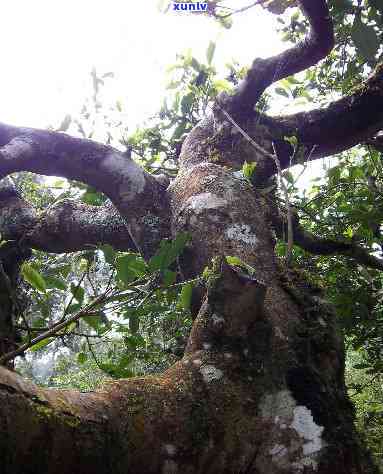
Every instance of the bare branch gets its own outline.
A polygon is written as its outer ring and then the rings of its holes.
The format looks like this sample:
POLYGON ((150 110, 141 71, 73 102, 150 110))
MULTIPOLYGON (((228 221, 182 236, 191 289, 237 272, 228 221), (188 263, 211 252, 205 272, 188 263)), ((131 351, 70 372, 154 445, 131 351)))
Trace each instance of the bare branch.
MULTIPOLYGON (((383 260, 371 255, 367 250, 353 242, 348 242, 322 238, 316 236, 310 232, 303 229, 299 222, 297 214, 294 214, 293 224, 294 238, 294 243, 310 253, 318 255, 342 255, 353 258, 358 263, 362 265, 380 270, 383 270, 383 260)), ((285 240, 287 233, 287 225, 285 221, 282 217, 272 216, 273 224, 278 237, 285 240)))
POLYGON ((333 25, 327 5, 325 0, 299 0, 298 4, 309 22, 310 26, 310 32, 304 41, 276 56, 265 59, 257 58, 248 72, 246 77, 233 96, 220 97, 222 107, 237 119, 245 118, 252 114, 255 105, 266 88, 278 80, 306 69, 316 63, 330 52, 334 45, 333 25))
MULTIPOLYGON (((297 136, 299 143, 305 146, 307 150, 313 150, 311 154, 307 156, 307 160, 313 160, 341 152, 366 141, 379 149, 383 149, 381 139, 370 140, 376 133, 383 129, 383 64, 380 64, 366 82, 356 89, 352 94, 332 103, 328 107, 307 112, 303 112, 288 116, 276 118, 277 122, 292 134, 297 136)), ((290 166, 290 156, 285 156, 281 164, 285 168, 290 166)))
POLYGON ((152 254, 156 249, 160 240, 170 235, 169 206, 166 190, 154 177, 147 173, 127 155, 111 147, 88 140, 76 138, 61 133, 16 127, 0 124, 0 178, 18 171, 27 171, 47 175, 61 176, 88 184, 103 192, 109 197, 126 220, 132 240, 146 257, 152 254))
POLYGON ((16 241, 28 247, 48 252, 57 253, 73 252, 91 248, 104 244, 110 244, 117 250, 136 250, 125 223, 111 202, 104 206, 92 206, 66 199, 55 204, 39 215, 34 208, 19 195, 14 187, 2 187, 0 191, 0 232, 2 239, 16 241))

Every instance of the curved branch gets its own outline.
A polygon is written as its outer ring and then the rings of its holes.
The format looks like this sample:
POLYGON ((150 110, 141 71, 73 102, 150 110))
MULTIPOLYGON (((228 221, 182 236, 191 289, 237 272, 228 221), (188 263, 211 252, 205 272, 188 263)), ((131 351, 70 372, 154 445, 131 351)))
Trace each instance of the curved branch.
POLYGON ((165 187, 158 182, 154 177, 147 173, 126 154, 105 145, 84 139, 75 138, 62 133, 9 126, 0 123, 0 178, 18 171, 28 171, 41 174, 60 176, 86 183, 103 192, 111 199, 123 217, 127 219, 127 224, 132 239, 145 257, 150 256, 157 248, 159 241, 170 235, 169 204, 165 187))
POLYGON ((0 232, 2 239, 21 242, 28 247, 48 252, 57 253, 73 252, 91 248, 103 244, 110 244, 117 250, 131 250, 136 248, 129 235, 127 227, 124 221, 111 203, 104 206, 92 206, 66 199, 59 202, 50 207, 39 216, 34 208, 21 197, 14 187, 2 187, 0 191, 0 232))
MULTIPOLYGON (((320 158, 344 151, 371 138, 378 132, 383 129, 383 64, 380 64, 366 82, 359 87, 351 94, 332 103, 328 107, 283 117, 276 117, 277 122, 292 134, 297 136, 299 143, 305 146, 308 151, 307 156, 307 161, 320 158)), ((291 166, 290 157, 286 155, 280 162, 284 168, 291 166)), ((375 141, 374 146, 379 145, 379 141, 375 141)))
POLYGON ((306 69, 315 64, 321 59, 327 56, 334 46, 333 26, 327 5, 325 0, 299 0, 298 4, 310 24, 310 30, 308 35, 304 40, 293 47, 276 56, 265 59, 258 58, 254 61, 243 82, 239 85, 238 89, 233 96, 221 98, 221 106, 238 120, 247 117, 252 114, 255 105, 266 88, 278 80, 306 69))
MULTIPOLYGON (((294 243, 308 252, 317 255, 331 255, 338 254, 350 257, 360 264, 383 271, 383 260, 369 254, 367 250, 353 242, 344 242, 331 239, 321 238, 316 236, 310 232, 303 229, 299 222, 298 216, 295 213, 293 220, 293 227, 294 243)), ((287 231, 287 224, 281 216, 273 216, 272 219, 277 236, 286 241, 287 231)))

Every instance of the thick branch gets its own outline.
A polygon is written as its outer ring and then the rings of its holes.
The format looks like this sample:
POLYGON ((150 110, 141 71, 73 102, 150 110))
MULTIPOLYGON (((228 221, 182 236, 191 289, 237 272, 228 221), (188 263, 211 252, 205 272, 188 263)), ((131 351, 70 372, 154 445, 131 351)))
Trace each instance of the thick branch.
MULTIPOLYGON (((379 131, 383 129, 383 64, 380 64, 369 79, 351 94, 339 100, 332 103, 326 108, 303 112, 288 116, 276 118, 279 124, 290 130, 292 134, 297 136, 299 143, 305 146, 307 150, 307 161, 335 154, 348 149, 371 138, 379 131)), ((285 157, 281 157, 284 169, 290 165, 290 157, 286 155, 285 157)))
POLYGON ((8 187, 0 189, 0 233, 3 239, 21 242, 28 247, 48 252, 59 253, 72 252, 87 249, 104 244, 110 244, 117 250, 129 250, 136 249, 124 221, 111 203, 104 206, 92 206, 70 200, 63 200, 52 206, 39 216, 36 211, 31 205, 24 201, 14 188, 8 187))
MULTIPOLYGON (((310 232, 303 229, 299 222, 298 216, 294 214, 293 225, 293 233, 294 243, 310 253, 318 255, 331 255, 338 254, 350 257, 360 264, 383 271, 383 260, 369 254, 367 250, 353 242, 344 242, 331 239, 321 238, 316 236, 310 232)), ((273 224, 278 237, 286 240, 287 232, 287 223, 281 216, 273 217, 273 224)))
POLYGON ((298 4, 309 22, 310 30, 304 41, 276 56, 265 59, 257 58, 248 72, 247 76, 234 95, 224 99, 222 106, 237 119, 249 116, 253 111, 255 105, 266 88, 278 80, 306 69, 316 63, 330 52, 334 45, 333 25, 327 5, 325 0, 300 0, 298 4))
POLYGON ((123 217, 127 219, 127 224, 132 238, 145 257, 155 252, 160 240, 169 235, 169 207, 166 190, 156 179, 145 171, 125 154, 111 147, 88 140, 71 137, 62 133, 15 127, 0 124, 0 178, 18 171, 29 171, 41 174, 60 176, 84 182, 105 193, 113 202, 123 217))

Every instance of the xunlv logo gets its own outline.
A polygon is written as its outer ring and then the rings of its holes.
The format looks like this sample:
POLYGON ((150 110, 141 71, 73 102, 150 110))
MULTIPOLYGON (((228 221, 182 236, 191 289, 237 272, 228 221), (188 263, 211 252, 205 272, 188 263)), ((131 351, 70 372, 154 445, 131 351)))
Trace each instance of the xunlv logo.
POLYGON ((182 2, 184 3, 174 2, 173 3, 173 11, 207 11, 208 6, 207 2, 188 3, 182 2))

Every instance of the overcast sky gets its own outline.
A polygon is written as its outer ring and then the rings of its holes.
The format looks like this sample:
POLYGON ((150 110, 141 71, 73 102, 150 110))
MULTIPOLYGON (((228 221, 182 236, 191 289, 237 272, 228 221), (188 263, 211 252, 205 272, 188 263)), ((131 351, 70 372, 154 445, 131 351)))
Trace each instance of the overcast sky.
MULTIPOLYGON (((89 92, 91 68, 95 67, 100 72, 114 71, 116 79, 110 82, 109 90, 110 98, 123 100, 127 107, 130 123, 137 123, 158 109, 162 101, 166 66, 175 62, 176 53, 191 47, 196 58, 203 58, 210 39, 217 42, 215 65, 219 68, 235 57, 241 64, 248 64, 257 56, 266 56, 277 53, 284 48, 275 30, 275 18, 258 7, 236 17, 232 30, 223 30, 211 19, 205 18, 197 13, 192 14, 176 13, 161 14, 157 8, 158 0, 110 0, 106 1, 96 0, 2 0, 0 8, 1 17, 0 38, 2 49, 0 84, 1 121, 17 125, 44 127, 59 120, 67 113, 77 112, 89 92)), ((242 0, 236 0, 235 5, 248 4, 242 0)))
MULTIPOLYGON (((164 95, 164 87, 169 78, 166 74, 166 68, 176 60, 176 54, 190 48, 196 58, 205 61, 205 54, 209 41, 215 41, 217 45, 214 64, 219 71, 223 71, 225 63, 235 59, 241 64, 250 64, 255 57, 266 57, 283 51, 286 47, 276 31, 276 16, 264 11, 261 7, 256 7, 234 17, 234 26, 228 30, 221 29, 215 21, 200 14, 171 13, 163 14, 158 11, 158 0, 65 0, 2 0, 0 7, 1 20, 0 35, 2 54, 0 81, 0 100, 1 108, 0 121, 15 125, 45 128, 50 125, 58 126, 67 113, 77 115, 86 97, 91 93, 90 72, 94 66, 99 73, 114 72, 115 78, 107 82, 106 92, 110 102, 122 101, 130 131, 159 109, 164 95)), ((311 175, 321 173, 319 163, 310 164, 300 181, 306 187, 311 175)), ((228 0, 227 5, 239 7, 249 4, 249 0, 228 0)), ((278 106, 290 101, 273 102, 278 106)))

